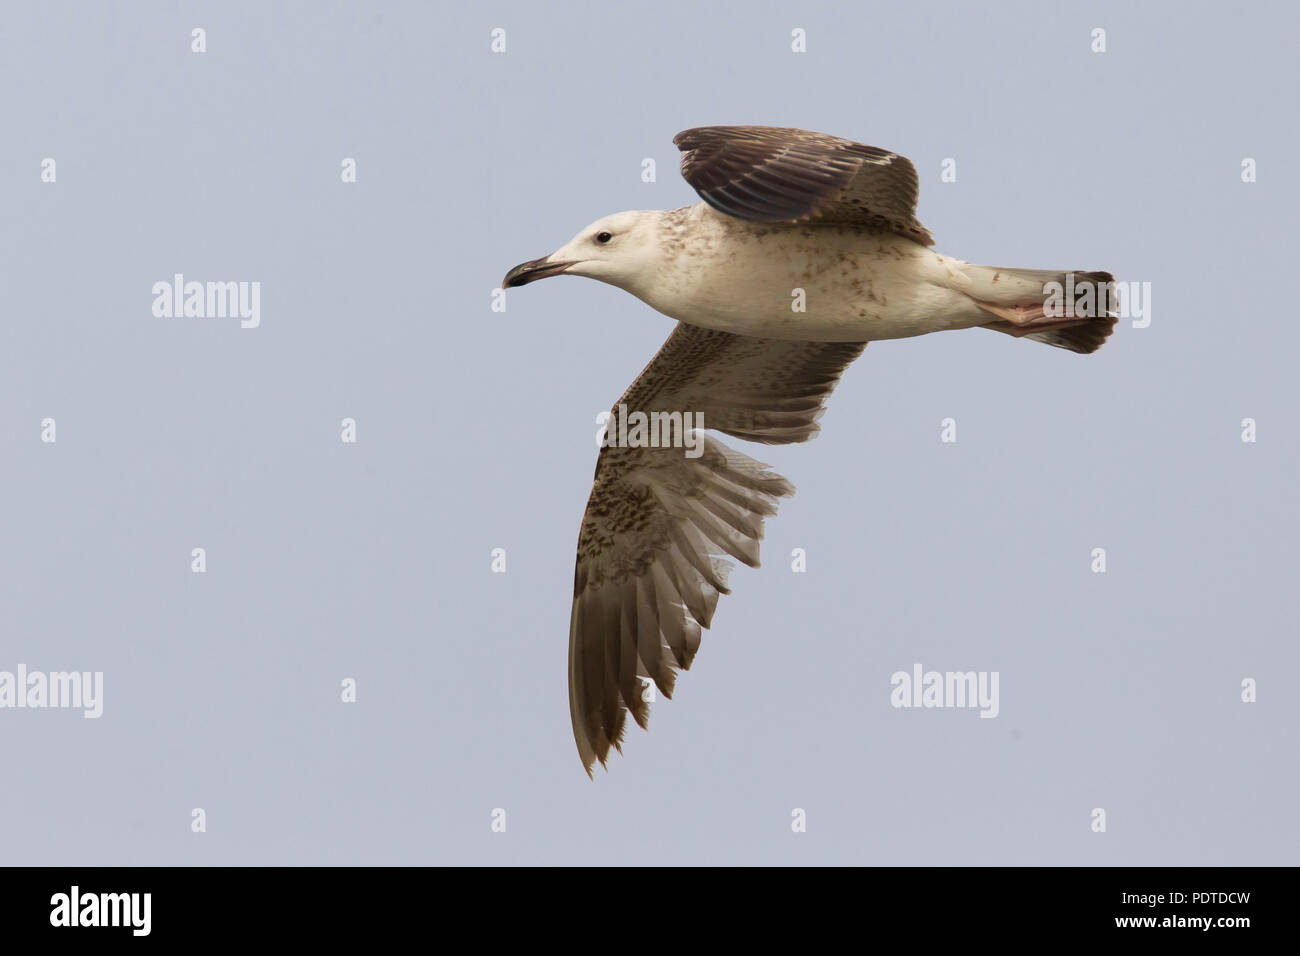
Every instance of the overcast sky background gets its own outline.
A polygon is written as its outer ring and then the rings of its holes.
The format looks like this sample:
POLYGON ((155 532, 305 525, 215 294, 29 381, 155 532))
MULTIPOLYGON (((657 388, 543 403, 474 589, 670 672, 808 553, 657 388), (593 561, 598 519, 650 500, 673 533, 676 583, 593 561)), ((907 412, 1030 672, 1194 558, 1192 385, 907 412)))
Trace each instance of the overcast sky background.
POLYGON ((104 713, 0 709, 2 862, 21 864, 461 863, 1289 864, 1297 863, 1297 408, 1296 5, 663 3, 643 4, 9 4, 0 27, 0 448, 0 669, 104 671, 104 713), (565 278, 510 291, 505 314, 489 308, 501 276, 607 212, 693 203, 670 139, 684 127, 734 123, 801 126, 897 150, 921 172, 920 216, 945 254, 1018 267, 1103 269, 1153 287, 1149 328, 1123 323, 1101 353, 1086 357, 978 329, 876 344, 845 374, 813 443, 777 449, 727 442, 774 466, 799 489, 769 524, 762 569, 738 568, 692 669, 593 783, 582 771, 569 729, 565 662, 575 543, 594 464, 595 415, 612 404, 671 330, 672 322, 616 288, 565 278), (1000 715, 890 707, 890 674, 923 667, 1000 672, 1000 715), (262 322, 152 317, 153 282, 260 280, 262 322), (207 53, 190 53, 191 28, 207 29, 207 53), (190 572, 191 548, 207 548, 207 573, 190 572), (358 183, 339 181, 343 157, 357 159, 358 183), (791 549, 807 549, 808 573, 791 573, 791 549), (358 421, 358 443, 340 442, 342 418, 358 421), (957 444, 939 442, 943 418, 957 420, 957 444), (340 681, 358 681, 358 702, 340 703, 340 681), (507 53, 489 51, 492 28, 507 30, 507 53), (1242 158, 1258 161, 1258 183, 1241 182, 1242 158), (1242 679, 1258 680, 1258 703, 1241 702, 1242 679), (44 417, 57 419, 57 444, 39 440, 44 417), (807 30, 808 53, 790 52, 793 28, 807 30), (1090 52, 1092 28, 1106 28, 1107 52, 1090 52), (39 181, 44 157, 57 160, 57 183, 39 181), (490 573, 496 547, 507 549, 508 573, 490 573), (1107 833, 1091 832, 1092 808, 1107 810, 1107 833), (492 809, 507 810, 507 832, 490 832, 492 809), (1107 573, 1089 570, 1095 547, 1107 549, 1107 573), (657 160, 658 182, 640 181, 644 157, 657 160), (1258 442, 1240 440, 1244 417, 1258 421, 1258 442), (207 833, 190 832, 194 807, 207 811, 207 833), (791 833, 792 809, 807 811, 807 833, 791 833))

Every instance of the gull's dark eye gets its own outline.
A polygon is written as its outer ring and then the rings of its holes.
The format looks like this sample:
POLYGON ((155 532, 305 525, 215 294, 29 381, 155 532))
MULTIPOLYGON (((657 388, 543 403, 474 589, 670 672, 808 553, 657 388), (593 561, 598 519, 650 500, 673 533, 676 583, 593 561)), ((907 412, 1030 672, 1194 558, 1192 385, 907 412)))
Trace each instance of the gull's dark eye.
POLYGON ((602 231, 595 236, 596 243, 603 244, 608 243, 612 238, 612 234, 607 231, 602 231))

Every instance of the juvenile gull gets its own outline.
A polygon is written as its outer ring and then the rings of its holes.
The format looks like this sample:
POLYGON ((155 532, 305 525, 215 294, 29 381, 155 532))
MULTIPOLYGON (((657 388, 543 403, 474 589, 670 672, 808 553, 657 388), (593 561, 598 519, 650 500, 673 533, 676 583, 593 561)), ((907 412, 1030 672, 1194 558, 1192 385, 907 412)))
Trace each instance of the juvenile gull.
MULTIPOLYGON (((550 256, 523 263, 506 273, 504 288, 559 274, 587 276, 617 286, 679 322, 658 353, 615 405, 634 411, 702 413, 704 426, 738 438, 770 444, 801 443, 816 434, 825 399, 868 342, 944 330, 982 327, 1081 353, 1097 351, 1116 325, 1108 306, 1111 274, 983 267, 935 253, 930 234, 915 218, 918 182, 912 162, 892 152, 816 132, 770 127, 703 127, 678 133, 682 174, 704 201, 678 210, 622 212, 596 221, 550 256)), ((627 711, 644 729, 649 716, 642 677, 670 698, 678 669, 688 670, 726 584, 728 555, 757 568, 764 521, 794 486, 761 464, 706 435, 698 458, 672 447, 603 447, 578 541, 569 644, 570 710, 578 753, 587 772, 622 742, 627 711)))

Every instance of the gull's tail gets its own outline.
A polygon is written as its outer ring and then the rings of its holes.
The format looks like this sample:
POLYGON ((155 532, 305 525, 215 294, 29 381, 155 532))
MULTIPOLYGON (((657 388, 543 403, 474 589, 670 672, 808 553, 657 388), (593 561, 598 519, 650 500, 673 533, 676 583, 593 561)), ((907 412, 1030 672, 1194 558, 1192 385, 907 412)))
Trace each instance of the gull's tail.
POLYGON ((1116 325, 1114 279, 1110 273, 1098 271, 1075 271, 1067 272, 964 265, 961 270, 971 282, 961 289, 983 310, 998 319, 982 327, 1085 354, 1094 352, 1102 346, 1116 325))

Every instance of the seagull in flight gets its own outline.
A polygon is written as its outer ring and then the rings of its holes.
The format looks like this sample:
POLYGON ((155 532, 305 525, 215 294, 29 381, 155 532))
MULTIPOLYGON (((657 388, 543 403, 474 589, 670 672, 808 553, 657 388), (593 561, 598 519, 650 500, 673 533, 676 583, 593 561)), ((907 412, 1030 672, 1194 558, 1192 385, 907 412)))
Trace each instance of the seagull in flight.
MULTIPOLYGON (((719 126, 688 129, 673 139, 682 152, 681 173, 703 201, 674 211, 626 211, 599 219, 551 255, 519 264, 505 275, 503 289, 558 275, 587 276, 618 287, 679 322, 662 347, 621 398, 614 412, 695 413, 707 428, 744 440, 771 444, 802 443, 817 433, 824 404, 842 374, 869 342, 977 326, 1084 354, 1098 350, 1114 328, 1113 277, 1106 272, 1015 269, 977 265, 939 254, 915 214, 919 182, 912 162, 893 152, 821 133, 775 127, 719 126)), ((689 669, 727 583, 730 557, 757 568, 764 521, 795 488, 766 466, 702 433, 694 458, 680 448, 604 442, 579 535, 569 638, 569 707, 578 754, 587 773, 622 744, 627 714, 646 728, 650 681, 670 699, 678 670, 689 669)))

